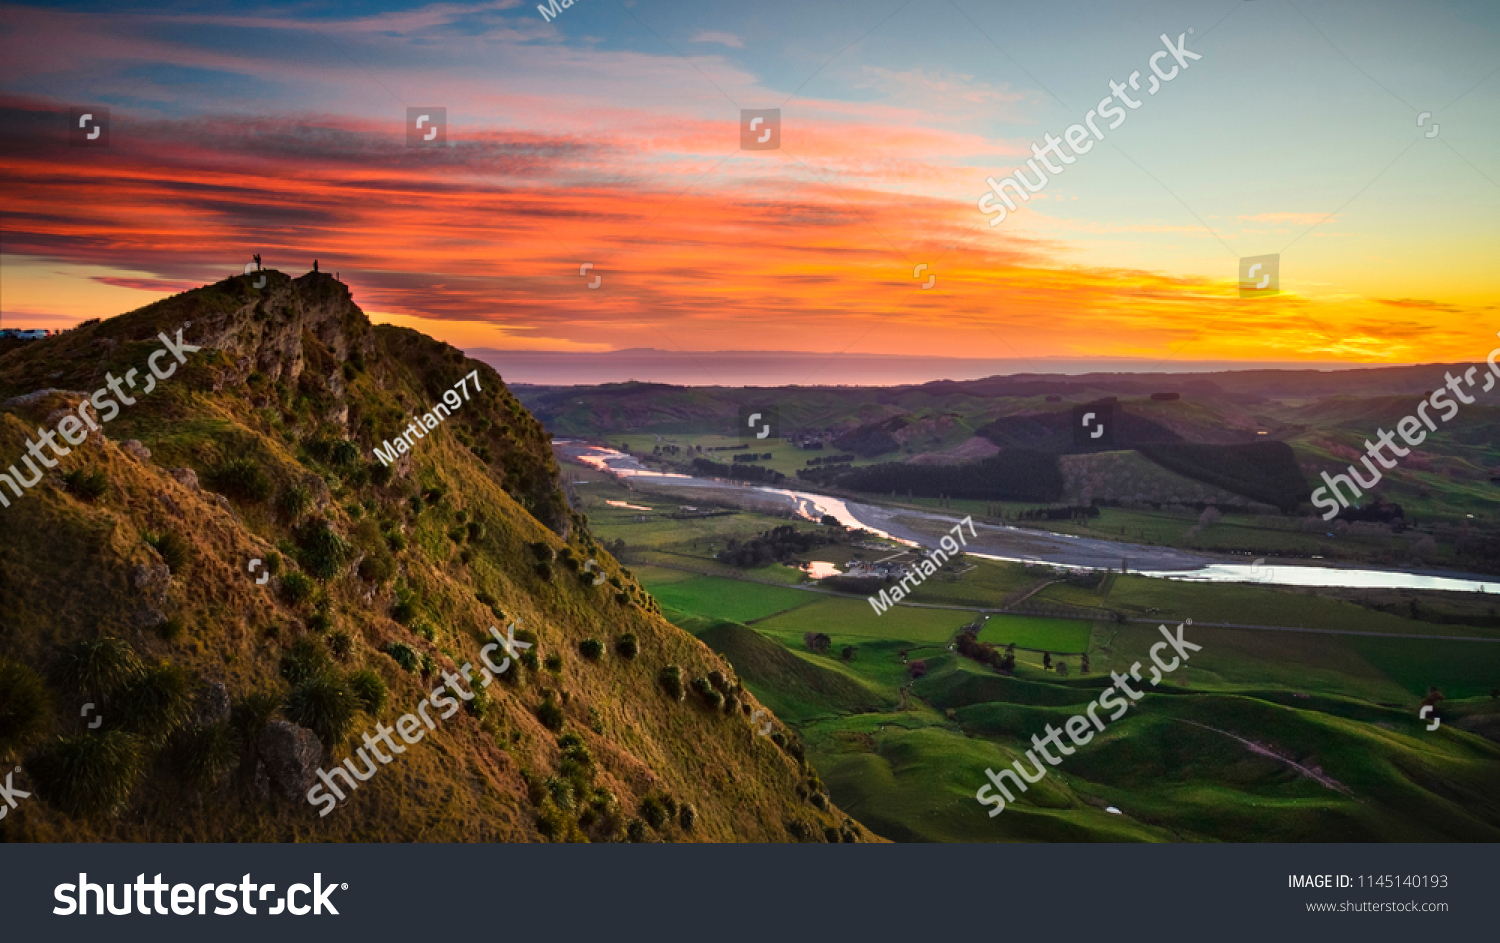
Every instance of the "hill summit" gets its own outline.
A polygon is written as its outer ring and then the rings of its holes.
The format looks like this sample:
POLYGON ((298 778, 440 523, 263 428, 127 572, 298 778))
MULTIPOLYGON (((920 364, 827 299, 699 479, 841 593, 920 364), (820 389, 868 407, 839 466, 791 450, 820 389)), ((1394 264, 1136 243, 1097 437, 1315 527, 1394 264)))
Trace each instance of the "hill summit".
POLYGON ((336 278, 265 271, 186 292, 124 315, 0 352, 0 474, 0 544, 0 761, 19 768, 12 787, 27 793, 0 821, 0 841, 198 841, 871 840, 873 836, 834 807, 796 742, 709 648, 662 618, 656 603, 595 538, 564 498, 548 435, 490 367, 413 330, 371 324, 336 278))

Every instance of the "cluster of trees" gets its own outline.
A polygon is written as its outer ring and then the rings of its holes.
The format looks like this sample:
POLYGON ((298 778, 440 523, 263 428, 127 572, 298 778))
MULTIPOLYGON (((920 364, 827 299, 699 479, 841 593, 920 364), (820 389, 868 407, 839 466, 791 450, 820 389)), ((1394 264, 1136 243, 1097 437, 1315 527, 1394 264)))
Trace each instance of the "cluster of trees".
POLYGON ((1045 520, 1049 521, 1066 520, 1073 520, 1079 518, 1094 518, 1100 516, 1100 509, 1094 505, 1085 505, 1035 509, 1019 512, 1015 518, 1019 520, 1045 520))
POLYGON ((858 457, 852 454, 838 454, 829 456, 817 457, 805 461, 805 465, 810 466, 841 464, 848 464, 853 462, 858 457))
POLYGON ((800 531, 793 525, 780 525, 742 543, 736 539, 731 538, 726 549, 719 552, 715 557, 719 562, 743 568, 752 568, 774 562, 783 562, 815 548, 839 543, 848 538, 845 530, 829 528, 819 531, 800 531))
POLYGON ((1405 525, 1404 511, 1401 505, 1378 498, 1363 507, 1345 507, 1335 516, 1335 520, 1345 520, 1351 522, 1367 522, 1399 524, 1405 525))
POLYGON ((665 445, 658 445, 653 448, 653 455, 676 455, 681 453, 681 447, 674 445, 669 444, 665 445))
POLYGON ((694 473, 701 476, 726 478, 743 481, 763 482, 778 485, 785 477, 782 473, 759 465, 734 464, 728 465, 703 458, 695 458, 692 464, 694 473))
POLYGON ((980 642, 977 637, 981 624, 976 622, 961 629, 956 641, 956 649, 959 654, 1007 673, 1013 672, 1015 665, 1015 646, 1013 642, 1002 650, 990 643, 980 642))
POLYGON ((1268 441, 1231 445, 1215 445, 1192 443, 1171 443, 1142 445, 1137 448, 1141 454, 1170 471, 1278 507, 1285 513, 1291 513, 1309 499, 1310 487, 1295 459, 1292 448, 1285 442, 1268 441))
MULTIPOLYGON (((806 632, 804 636, 804 644, 816 654, 825 655, 831 651, 832 641, 828 634, 819 632, 806 632)), ((857 649, 851 645, 845 645, 840 652, 841 659, 845 662, 853 661, 857 654, 857 649)))
POLYGON ((773 453, 769 452, 763 453, 747 453, 737 454, 733 456, 733 461, 737 463, 744 463, 753 462, 759 460, 769 460, 773 457, 773 453))

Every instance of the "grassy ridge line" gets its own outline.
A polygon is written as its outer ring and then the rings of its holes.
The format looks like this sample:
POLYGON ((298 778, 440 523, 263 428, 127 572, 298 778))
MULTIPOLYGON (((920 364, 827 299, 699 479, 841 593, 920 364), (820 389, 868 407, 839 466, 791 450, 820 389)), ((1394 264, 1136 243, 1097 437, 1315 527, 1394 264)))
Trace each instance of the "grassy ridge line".
MULTIPOLYGON (((225 684, 232 700, 263 694, 275 712, 289 709, 282 661, 294 643, 329 647, 334 672, 365 671, 381 680, 392 708, 422 701, 441 674, 474 657, 486 626, 513 617, 538 634, 538 661, 488 689, 485 710, 460 711, 322 820, 299 798, 281 802, 260 794, 248 777, 200 788, 176 781, 170 764, 149 763, 129 793, 127 815, 71 817, 43 797, 0 825, 4 840, 532 840, 581 834, 557 826, 565 782, 528 797, 529 785, 570 776, 559 766, 560 734, 574 734, 592 757, 596 787, 610 789, 630 816, 648 794, 692 801, 698 814, 691 834, 670 824, 654 833, 676 840, 787 840, 794 821, 809 838, 842 821, 836 810, 815 810, 806 793, 809 774, 787 755, 743 736, 747 720, 667 697, 657 679, 665 664, 679 665, 686 680, 730 667, 709 649, 660 617, 628 572, 593 540, 582 517, 566 515, 547 438, 490 369, 415 331, 375 327, 326 280, 273 280, 264 294, 237 278, 7 355, 0 362, 0 388, 31 390, 38 375, 65 370, 66 386, 92 390, 104 364, 78 352, 100 341, 125 342, 187 319, 243 358, 214 351, 106 427, 111 438, 139 437, 152 456, 97 438, 63 465, 101 472, 108 485, 99 495, 76 494, 52 478, 0 515, 0 584, 6 588, 0 655, 47 677, 61 647, 111 634, 126 638, 144 659, 225 684), (479 367, 485 391, 416 446, 387 481, 371 472, 367 445, 430 403, 455 377, 479 367), (308 558, 306 534, 333 534, 337 560, 298 597, 245 577, 245 561, 282 545, 282 590, 308 558), (163 465, 184 465, 208 486, 227 460, 261 473, 235 500, 174 481, 163 465), (143 592, 137 571, 163 570, 164 627, 140 621, 143 592), (598 558, 614 585, 594 588, 564 562, 598 558), (187 546, 181 556, 160 554, 142 536, 171 531, 187 546), (621 658, 612 642, 628 631, 639 641, 636 658, 621 658), (409 668, 387 653, 393 642, 422 659, 409 668), (610 643, 598 659, 580 653, 586 638, 610 643), (382 573, 359 564, 383 555, 395 562, 382 573)), ((14 454, 63 394, 0 414, 0 454, 14 454)), ((38 738, 41 747, 77 727, 77 704, 59 693, 38 738)), ((392 715, 369 702, 350 716, 355 734, 392 715)), ((331 738, 324 768, 352 752, 345 738, 331 738)), ((598 797, 576 795, 575 811, 598 797)))

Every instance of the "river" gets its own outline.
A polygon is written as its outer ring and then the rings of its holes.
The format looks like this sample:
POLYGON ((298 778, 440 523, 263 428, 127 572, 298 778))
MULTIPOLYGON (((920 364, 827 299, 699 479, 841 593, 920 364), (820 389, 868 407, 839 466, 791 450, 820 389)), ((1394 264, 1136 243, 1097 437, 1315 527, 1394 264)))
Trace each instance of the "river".
MULTIPOLYGON (((1305 563, 1262 562, 1240 563, 1224 556, 1089 537, 1059 534, 998 524, 975 523, 965 551, 984 558, 1083 569, 1111 568, 1153 577, 1201 582, 1249 582, 1298 587, 1411 589, 1500 594, 1500 577, 1305 563)), ((815 521, 829 514, 846 526, 862 528, 910 546, 936 547, 939 536, 959 521, 954 515, 876 505, 794 490, 658 472, 643 468, 636 459, 617 450, 561 439, 553 443, 561 459, 572 460, 645 486, 652 484, 701 491, 747 504, 778 507, 815 521)))

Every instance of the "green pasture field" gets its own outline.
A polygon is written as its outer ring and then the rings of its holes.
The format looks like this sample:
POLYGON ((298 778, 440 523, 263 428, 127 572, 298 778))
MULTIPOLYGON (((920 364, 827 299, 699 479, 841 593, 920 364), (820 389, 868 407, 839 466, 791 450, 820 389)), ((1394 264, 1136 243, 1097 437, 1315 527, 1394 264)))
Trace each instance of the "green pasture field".
POLYGON ((1092 630, 1091 623, 1083 621, 1020 615, 995 615, 987 620, 979 635, 979 640, 1000 646, 1014 644, 1022 648, 1054 653, 1079 653, 1087 651, 1092 630))
POLYGON ((696 576, 685 580, 660 583, 645 582, 647 589, 663 606, 691 613, 739 622, 761 619, 813 604, 826 597, 791 589, 707 576, 696 576))
POLYGON ((804 632, 825 632, 836 640, 840 638, 882 639, 947 644, 959 628, 974 620, 975 614, 960 610, 940 610, 896 606, 879 615, 864 598, 848 598, 813 595, 815 601, 757 622, 755 628, 773 634, 790 634, 800 638, 804 632))

